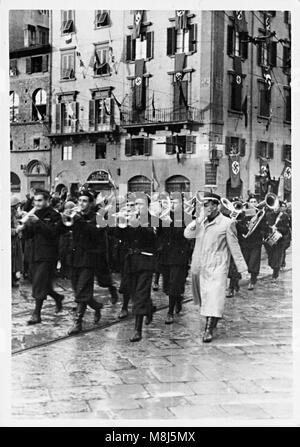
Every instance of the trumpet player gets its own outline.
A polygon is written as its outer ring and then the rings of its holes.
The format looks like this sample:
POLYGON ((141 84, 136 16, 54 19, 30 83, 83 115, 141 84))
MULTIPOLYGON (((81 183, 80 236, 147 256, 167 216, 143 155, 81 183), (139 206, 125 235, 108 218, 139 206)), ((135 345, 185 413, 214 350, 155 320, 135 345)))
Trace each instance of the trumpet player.
POLYGON ((53 210, 49 203, 50 196, 47 190, 35 190, 33 199, 34 208, 23 218, 22 233, 25 240, 31 240, 31 258, 30 263, 32 278, 32 295, 35 300, 35 308, 31 317, 27 324, 31 325, 41 323, 41 311, 44 301, 48 295, 52 297, 57 305, 55 311, 58 312, 62 309, 62 301, 65 297, 53 290, 53 280, 58 254, 58 247, 59 225, 61 219, 60 214, 53 210))
POLYGON ((102 304, 97 302, 93 297, 94 289, 95 260, 97 255, 98 231, 96 224, 96 215, 92 208, 94 197, 89 191, 82 190, 79 195, 77 206, 63 217, 61 225, 62 231, 69 232, 70 238, 70 255, 68 258, 71 274, 71 282, 77 305, 74 323, 68 332, 70 336, 81 332, 83 319, 86 309, 88 305, 95 311, 94 318, 95 325, 100 320, 102 304))
POLYGON ((178 314, 182 308, 182 296, 184 292, 186 278, 188 270, 188 264, 191 252, 190 243, 184 236, 185 221, 181 193, 177 192, 172 192, 171 198, 170 223, 168 227, 162 226, 158 240, 158 258, 159 270, 162 274, 164 291, 169 297, 169 306, 165 324, 172 324, 174 321, 174 309, 178 314))
POLYGON ((230 254, 232 255, 239 273, 243 273, 247 270, 247 266, 245 262, 238 243, 236 232, 235 222, 220 213, 220 196, 213 193, 205 192, 203 199, 203 207, 199 217, 188 225, 184 232, 184 236, 189 239, 194 238, 196 239, 191 265, 193 294, 195 303, 200 304, 201 311, 201 315, 206 317, 206 324, 203 336, 203 342, 207 343, 212 341, 214 328, 216 328, 218 320, 222 317, 224 308, 228 269, 230 260, 230 254))

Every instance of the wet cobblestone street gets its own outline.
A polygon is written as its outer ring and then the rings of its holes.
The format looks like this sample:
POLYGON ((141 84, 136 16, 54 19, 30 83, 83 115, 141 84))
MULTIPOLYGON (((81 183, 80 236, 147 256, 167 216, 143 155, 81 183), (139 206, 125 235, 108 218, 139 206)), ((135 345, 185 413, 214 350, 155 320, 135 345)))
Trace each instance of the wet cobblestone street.
POLYGON ((30 295, 30 284, 23 283, 13 292, 12 377, 12 413, 15 418, 38 419, 134 419, 159 419, 174 420, 178 419, 207 420, 268 420, 292 418, 293 376, 292 337, 292 286, 291 253, 287 252, 287 268, 280 273, 278 284, 271 283, 270 269, 264 259, 260 276, 255 291, 248 291, 246 281, 234 298, 227 298, 224 319, 220 321, 214 340, 209 344, 203 344, 201 336, 204 322, 192 300, 190 282, 187 283, 183 310, 172 325, 165 325, 167 298, 161 291, 153 292, 153 299, 158 308, 150 325, 144 328, 142 341, 138 343, 129 343, 134 324, 132 316, 120 322, 117 318, 120 308, 120 301, 114 306, 110 303, 107 289, 96 288, 96 298, 104 304, 100 323, 95 327, 92 321, 94 312, 87 311, 85 319, 85 332, 78 336, 66 337, 67 331, 72 323, 73 296, 68 281, 58 280, 56 289, 65 294, 64 309, 60 314, 54 315, 54 302, 48 299, 44 306, 41 324, 34 326, 25 325, 33 308, 33 301, 30 295))

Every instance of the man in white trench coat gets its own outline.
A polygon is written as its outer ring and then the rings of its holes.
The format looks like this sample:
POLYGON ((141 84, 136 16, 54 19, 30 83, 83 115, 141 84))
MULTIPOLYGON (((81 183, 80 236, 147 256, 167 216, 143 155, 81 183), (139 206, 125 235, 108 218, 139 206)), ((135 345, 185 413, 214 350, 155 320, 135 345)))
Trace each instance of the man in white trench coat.
POLYGON ((204 192, 203 207, 199 217, 188 225, 184 232, 184 236, 189 239, 196 238, 191 264, 192 284, 194 302, 201 305, 201 315, 206 316, 206 325, 203 337, 203 342, 211 342, 213 334, 213 330, 216 326, 219 319, 222 318, 224 308, 227 282, 227 277, 230 260, 230 255, 232 255, 239 273, 247 272, 247 266, 241 252, 236 233, 235 222, 229 218, 220 213, 220 196, 214 193, 204 192))

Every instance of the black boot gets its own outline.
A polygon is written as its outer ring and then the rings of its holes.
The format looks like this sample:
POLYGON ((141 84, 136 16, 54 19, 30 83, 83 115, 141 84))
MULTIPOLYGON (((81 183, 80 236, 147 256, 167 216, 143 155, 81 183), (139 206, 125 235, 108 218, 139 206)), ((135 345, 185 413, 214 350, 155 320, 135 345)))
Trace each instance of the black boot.
POLYGON ((116 304, 119 299, 118 293, 116 288, 115 286, 111 286, 110 285, 109 290, 111 297, 111 302, 113 305, 116 304))
POLYGON ((101 306, 99 307, 96 309, 95 308, 94 319, 94 324, 96 324, 100 321, 101 317, 101 309, 102 307, 101 306))
POLYGON ((136 342, 141 340, 142 338, 142 328, 144 315, 136 315, 135 320, 135 331, 133 337, 131 338, 130 339, 131 342, 136 342))
POLYGON ((27 323, 28 325, 32 325, 41 323, 41 311, 43 304, 43 299, 35 299, 35 308, 32 315, 30 319, 27 323))
POLYGON ((77 310, 75 316, 74 323, 70 330, 68 332, 69 335, 74 335, 80 333, 82 330, 82 324, 83 316, 84 316, 87 305, 86 303, 78 303, 77 306, 77 310))
POLYGON ((153 313, 156 312, 157 308, 155 305, 151 304, 151 310, 150 314, 146 315, 145 324, 148 325, 152 322, 153 318, 153 313))
POLYGON ((165 324, 171 324, 174 322, 174 318, 173 317, 176 300, 176 297, 172 295, 169 295, 169 307, 167 317, 165 321, 165 324))
POLYGON ((182 305, 183 297, 181 296, 177 296, 176 299, 175 306, 175 310, 176 314, 179 314, 180 313, 182 309, 182 305))
POLYGON ((65 296, 54 291, 53 291, 49 293, 48 293, 55 301, 56 305, 55 309, 55 313, 59 313, 62 309, 62 301, 64 300, 65 296))
POLYGON ((128 306, 130 298, 130 295, 126 293, 124 293, 123 296, 123 302, 121 311, 119 315, 118 316, 119 319, 123 319, 127 317, 128 315, 128 306))
POLYGON ((214 325, 215 325, 215 317, 207 317, 205 331, 203 337, 203 342, 207 343, 212 341, 214 325))

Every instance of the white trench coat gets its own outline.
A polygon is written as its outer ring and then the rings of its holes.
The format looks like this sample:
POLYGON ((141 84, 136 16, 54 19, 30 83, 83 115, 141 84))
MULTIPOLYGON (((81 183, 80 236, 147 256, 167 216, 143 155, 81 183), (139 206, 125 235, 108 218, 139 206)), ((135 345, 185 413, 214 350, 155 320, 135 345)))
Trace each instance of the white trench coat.
POLYGON ((184 236, 189 239, 196 238, 192 259, 191 267, 194 302, 201 305, 201 315, 205 316, 222 317, 224 308, 227 282, 227 278, 230 260, 230 255, 232 255, 238 271, 241 273, 247 271, 247 266, 241 252, 236 233, 235 222, 220 213, 211 223, 202 216, 197 221, 196 228, 192 229, 195 225, 193 221, 187 226, 184 232, 184 236))

